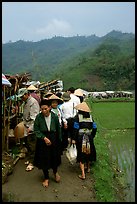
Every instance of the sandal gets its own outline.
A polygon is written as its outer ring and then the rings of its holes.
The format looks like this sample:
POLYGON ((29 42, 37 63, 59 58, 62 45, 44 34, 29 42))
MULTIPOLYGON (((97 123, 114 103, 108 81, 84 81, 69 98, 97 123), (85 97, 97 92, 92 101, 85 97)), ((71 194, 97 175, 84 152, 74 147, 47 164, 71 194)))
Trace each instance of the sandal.
POLYGON ((47 179, 42 183, 44 187, 48 187, 49 185, 49 180, 47 179))
POLYGON ((79 178, 83 180, 85 180, 85 177, 81 176, 83 175, 78 175, 79 178))
POLYGON ((33 163, 32 165, 30 162, 26 168, 26 171, 30 171, 34 169, 33 163))
POLYGON ((55 180, 58 184, 60 181, 60 176, 57 172, 55 175, 55 180))

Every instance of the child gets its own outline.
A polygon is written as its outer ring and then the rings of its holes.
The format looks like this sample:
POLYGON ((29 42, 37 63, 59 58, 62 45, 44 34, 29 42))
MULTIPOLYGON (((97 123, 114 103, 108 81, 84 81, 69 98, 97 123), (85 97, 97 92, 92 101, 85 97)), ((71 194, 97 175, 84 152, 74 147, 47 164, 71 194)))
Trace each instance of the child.
POLYGON ((49 99, 51 102, 51 107, 52 107, 51 111, 52 111, 56 114, 58 115, 59 120, 61 127, 62 125, 62 121, 60 109, 58 108, 58 104, 59 105, 63 103, 63 100, 54 94, 50 96, 49 99))

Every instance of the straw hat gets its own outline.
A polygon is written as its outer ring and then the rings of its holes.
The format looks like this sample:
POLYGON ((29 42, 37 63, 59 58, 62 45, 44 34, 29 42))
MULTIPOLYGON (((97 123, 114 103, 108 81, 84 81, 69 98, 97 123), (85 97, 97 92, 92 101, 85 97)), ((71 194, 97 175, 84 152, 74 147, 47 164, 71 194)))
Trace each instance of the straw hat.
POLYGON ((52 94, 49 98, 49 100, 53 101, 51 100, 57 100, 58 102, 58 104, 62 104, 63 102, 63 100, 54 94, 52 94))
POLYGON ((17 124, 14 130, 14 134, 15 138, 23 138, 24 136, 25 129, 24 124, 23 122, 19 122, 21 123, 17 124))
POLYGON ((69 93, 68 92, 64 92, 66 93, 63 93, 62 98, 64 101, 69 101, 71 98, 69 93))
POLYGON ((37 90, 39 89, 34 86, 35 85, 30 85, 27 89, 27 90, 31 90, 29 91, 34 90, 34 91, 37 90))
POLYGON ((81 103, 76 106, 75 105, 75 109, 86 112, 91 112, 91 111, 88 106, 86 102, 83 102, 81 103))
POLYGON ((83 96, 83 93, 81 89, 76 89, 74 93, 76 96, 83 96))
POLYGON ((48 97, 54 94, 50 91, 48 91, 45 95, 44 93, 44 97, 48 97))

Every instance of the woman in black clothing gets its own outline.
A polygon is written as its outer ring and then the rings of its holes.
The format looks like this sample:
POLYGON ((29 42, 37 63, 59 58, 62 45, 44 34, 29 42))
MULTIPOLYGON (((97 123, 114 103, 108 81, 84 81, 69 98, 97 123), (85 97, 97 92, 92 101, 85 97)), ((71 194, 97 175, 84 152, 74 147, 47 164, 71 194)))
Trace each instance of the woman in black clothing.
POLYGON ((49 169, 52 169, 55 177, 56 182, 60 182, 60 177, 57 170, 59 165, 61 164, 61 130, 59 121, 58 117, 55 113, 51 112, 51 106, 50 101, 47 99, 41 101, 41 111, 36 117, 34 124, 34 131, 36 135, 37 140, 36 145, 34 160, 34 166, 38 167, 38 168, 43 170, 44 175, 45 179, 43 183, 43 187, 48 187, 49 183, 49 169))
POLYGON ((74 121, 74 136, 72 139, 72 143, 76 143, 77 149, 77 162, 81 163, 80 164, 80 168, 82 173, 79 176, 80 179, 85 179, 85 168, 87 168, 87 172, 90 172, 90 164, 92 161, 96 161, 96 151, 94 143, 94 138, 96 134, 97 128, 96 123, 94 122, 90 113, 90 110, 86 102, 82 102, 82 103, 76 106, 75 108, 78 110, 78 114, 75 116, 74 121))

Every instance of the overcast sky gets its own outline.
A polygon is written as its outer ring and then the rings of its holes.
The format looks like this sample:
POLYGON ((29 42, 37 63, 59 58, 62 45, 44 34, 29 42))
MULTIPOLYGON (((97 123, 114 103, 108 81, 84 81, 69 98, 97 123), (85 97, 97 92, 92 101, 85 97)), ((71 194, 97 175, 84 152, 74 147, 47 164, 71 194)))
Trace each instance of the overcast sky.
POLYGON ((114 30, 130 33, 135 33, 135 2, 2 2, 2 42, 5 43, 10 41, 14 42, 19 40, 32 41, 36 42, 44 39, 51 38, 55 36, 62 36, 66 37, 70 36, 83 35, 87 36, 95 34, 95 35, 100 37, 105 35, 111 31, 114 30))

